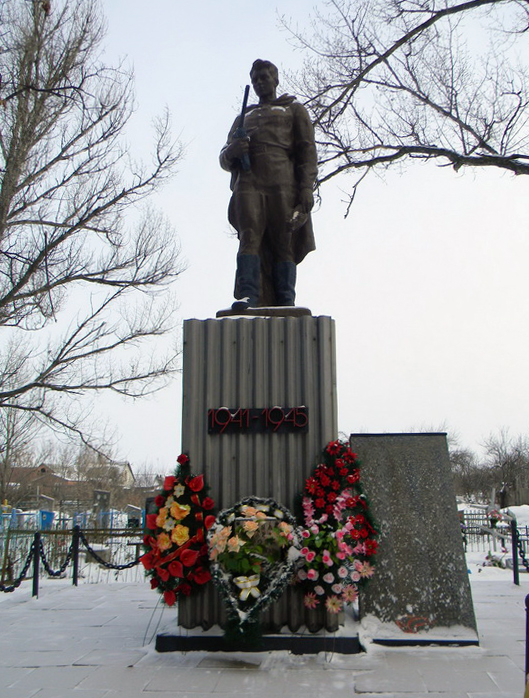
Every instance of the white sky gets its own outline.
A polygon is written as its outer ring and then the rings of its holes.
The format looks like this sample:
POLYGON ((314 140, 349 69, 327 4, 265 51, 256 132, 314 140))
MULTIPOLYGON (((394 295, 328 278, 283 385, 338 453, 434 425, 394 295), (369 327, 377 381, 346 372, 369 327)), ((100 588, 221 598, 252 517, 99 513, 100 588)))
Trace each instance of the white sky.
MULTIPOLYGON (((339 415, 339 429, 347 433, 449 428, 459 434, 461 445, 478 451, 483 438, 505 426, 514 434, 526 432, 529 422, 529 306, 529 293, 526 179, 492 171, 469 171, 457 174, 450 169, 416 164, 400 173, 393 171, 382 180, 373 175, 363 183, 347 221, 340 188, 348 187, 345 179, 322 188, 323 203, 314 216, 317 249, 298 268, 297 304, 311 308, 313 315, 330 315, 336 320, 339 415)), ((274 61, 282 71, 300 67, 303 55, 288 42, 288 36, 279 26, 276 4, 243 0, 204 0, 194 3, 171 0, 106 0, 108 26, 106 57, 110 63, 123 56, 134 66, 138 108, 128 135, 134 152, 145 155, 149 149, 151 119, 167 105, 172 114, 174 131, 188 146, 177 176, 156 201, 176 226, 188 268, 176 284, 180 319, 215 317, 216 311, 231 304, 237 245, 226 220, 230 176, 218 166, 218 155, 241 101, 250 66, 257 57, 274 61)), ((118 453, 137 469, 146 463, 158 471, 171 471, 180 447, 181 384, 178 378, 169 388, 146 401, 101 400, 101 414, 111 416, 121 434, 118 453)), ((303 25, 310 7, 324 5, 303 0, 283 0, 279 11, 303 25)))

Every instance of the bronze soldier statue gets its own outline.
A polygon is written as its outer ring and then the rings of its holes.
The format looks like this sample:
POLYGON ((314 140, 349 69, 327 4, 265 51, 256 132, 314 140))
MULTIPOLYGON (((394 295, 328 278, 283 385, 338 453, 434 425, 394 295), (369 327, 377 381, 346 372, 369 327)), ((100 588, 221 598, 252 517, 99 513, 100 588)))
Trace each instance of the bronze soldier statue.
POLYGON ((285 94, 277 98, 278 70, 270 61, 255 60, 250 73, 251 81, 259 102, 244 109, 244 125, 247 135, 240 135, 241 116, 236 119, 229 133, 227 143, 220 153, 220 165, 232 174, 231 188, 233 193, 229 204, 228 219, 238 233, 239 245, 233 310, 241 311, 257 306, 292 306, 295 301, 296 266, 315 247, 310 212, 314 204, 313 190, 317 172, 317 159, 313 127, 306 109, 292 96, 285 94))

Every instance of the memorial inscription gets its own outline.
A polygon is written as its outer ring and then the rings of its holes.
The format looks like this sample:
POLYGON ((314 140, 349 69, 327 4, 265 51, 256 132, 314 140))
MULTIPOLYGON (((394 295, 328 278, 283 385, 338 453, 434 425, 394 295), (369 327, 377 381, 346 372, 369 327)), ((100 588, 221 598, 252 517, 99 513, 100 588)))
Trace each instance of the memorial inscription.
POLYGON ((269 408, 232 408, 222 407, 208 410, 208 434, 237 433, 260 433, 264 432, 279 433, 293 432, 306 433, 309 425, 308 408, 304 406, 294 407, 283 407, 276 406, 269 408))

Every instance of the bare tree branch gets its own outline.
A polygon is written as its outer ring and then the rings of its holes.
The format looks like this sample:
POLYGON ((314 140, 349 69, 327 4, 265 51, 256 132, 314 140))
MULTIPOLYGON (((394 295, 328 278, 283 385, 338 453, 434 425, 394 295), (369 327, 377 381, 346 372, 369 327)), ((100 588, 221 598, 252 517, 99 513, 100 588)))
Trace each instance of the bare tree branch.
POLYGON ((0 6, 0 323, 5 340, 0 351, 0 413, 29 415, 38 422, 73 433, 83 442, 91 443, 79 412, 68 408, 80 397, 104 390, 136 398, 160 388, 176 370, 175 353, 160 355, 145 347, 171 330, 174 308, 172 284, 182 271, 176 234, 165 218, 142 203, 172 175, 182 154, 180 145, 172 141, 168 113, 155 122, 153 159, 149 165, 135 163, 124 144, 123 133, 133 108, 132 75, 121 66, 110 67, 100 61, 104 25, 99 0, 55 0, 46 13, 38 0, 4 0, 0 6), (72 307, 78 308, 72 321, 72 307))

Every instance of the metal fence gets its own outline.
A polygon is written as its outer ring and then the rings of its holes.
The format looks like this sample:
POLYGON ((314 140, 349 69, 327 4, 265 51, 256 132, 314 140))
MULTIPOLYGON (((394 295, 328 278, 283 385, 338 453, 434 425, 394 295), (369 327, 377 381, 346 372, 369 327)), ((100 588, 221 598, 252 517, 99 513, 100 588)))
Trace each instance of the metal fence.
POLYGON ((71 578, 73 584, 119 581, 123 583, 144 580, 144 570, 138 560, 142 552, 143 533, 142 529, 82 529, 76 526, 69 530, 30 531, 25 529, 9 529, 0 533, 0 558, 1 564, 0 591, 14 591, 25 580, 33 579, 33 592, 38 594, 38 587, 41 575, 65 579, 71 578))

